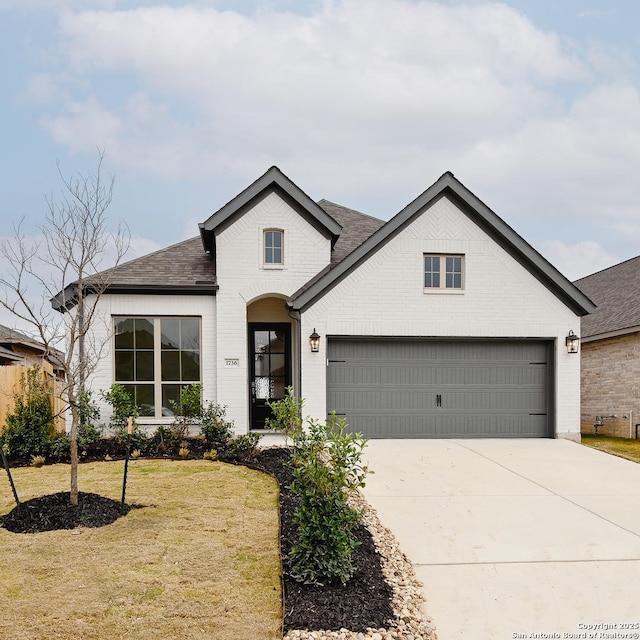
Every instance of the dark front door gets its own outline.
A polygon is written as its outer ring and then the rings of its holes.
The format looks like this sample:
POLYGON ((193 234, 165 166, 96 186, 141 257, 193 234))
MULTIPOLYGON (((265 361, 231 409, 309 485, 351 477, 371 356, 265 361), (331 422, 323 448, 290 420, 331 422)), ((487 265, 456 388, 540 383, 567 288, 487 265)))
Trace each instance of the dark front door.
POLYGON ((249 352, 251 360, 250 383, 250 405, 251 429, 265 429, 265 419, 271 415, 271 410, 266 403, 283 399, 286 394, 286 388, 291 384, 290 363, 291 341, 291 325, 286 323, 249 323, 249 352))

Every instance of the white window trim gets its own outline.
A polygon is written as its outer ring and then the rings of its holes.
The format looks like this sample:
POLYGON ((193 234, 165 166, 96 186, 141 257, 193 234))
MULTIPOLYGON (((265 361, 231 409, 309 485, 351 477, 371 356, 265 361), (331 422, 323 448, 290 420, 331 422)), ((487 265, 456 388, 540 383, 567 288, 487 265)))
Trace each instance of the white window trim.
POLYGON ((285 233, 283 229, 273 227, 275 228, 265 228, 262 230, 261 251, 262 256, 261 260, 263 269, 268 270, 283 270, 285 267, 285 233), (266 261, 266 234, 269 232, 277 232, 281 234, 281 263, 271 263, 266 261))
POLYGON ((423 293, 433 295, 460 295, 464 294, 466 285, 466 258, 465 254, 455 253, 435 253, 424 252, 422 255, 422 265, 421 272, 423 293), (441 260, 440 283, 439 287, 424 287, 425 273, 425 257, 439 257, 441 260), (446 258, 461 258, 461 288, 446 288, 446 258))

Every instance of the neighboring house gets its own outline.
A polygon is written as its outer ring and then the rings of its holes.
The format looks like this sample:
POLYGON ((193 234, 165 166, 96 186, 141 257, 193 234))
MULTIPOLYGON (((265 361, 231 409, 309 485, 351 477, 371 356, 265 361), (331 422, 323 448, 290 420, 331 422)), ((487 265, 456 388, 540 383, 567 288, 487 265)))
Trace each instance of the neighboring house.
MULTIPOLYGON (((65 376, 59 365, 64 355, 57 350, 53 352, 47 350, 43 344, 14 329, 0 325, 0 432, 4 427, 6 416, 13 411, 16 395, 20 392, 21 378, 29 368, 37 365, 41 368, 43 376, 55 384, 65 376)), ((54 397, 53 406, 55 415, 62 409, 62 402, 54 397)), ((59 431, 64 429, 64 418, 61 414, 56 421, 56 427, 59 431)))
MULTIPOLYGON (((262 428, 269 411, 266 400, 282 398, 288 385, 306 399, 305 414, 322 420, 332 408, 347 419, 351 428, 371 437, 557 437, 579 439, 579 356, 568 353, 564 341, 571 330, 579 334, 581 317, 593 309, 593 303, 452 175, 448 172, 387 223, 322 199, 316 203, 274 166, 200 225, 199 236, 122 265, 109 272, 109 285, 99 304, 106 323, 96 323, 97 341, 110 340, 102 325, 112 328, 111 348, 88 383, 95 392, 117 382, 125 385, 145 412, 140 421, 152 427, 170 421, 172 399, 177 399, 182 385, 201 382, 205 398, 225 405, 238 433, 262 428)), ((73 309, 74 291, 70 286, 55 299, 58 310, 73 309)))
POLYGON ((640 422, 640 256, 577 280, 574 284, 597 304, 597 309, 583 320, 582 330, 581 375, 581 424, 583 433, 595 433, 597 424, 597 433, 635 438, 635 425, 640 422))

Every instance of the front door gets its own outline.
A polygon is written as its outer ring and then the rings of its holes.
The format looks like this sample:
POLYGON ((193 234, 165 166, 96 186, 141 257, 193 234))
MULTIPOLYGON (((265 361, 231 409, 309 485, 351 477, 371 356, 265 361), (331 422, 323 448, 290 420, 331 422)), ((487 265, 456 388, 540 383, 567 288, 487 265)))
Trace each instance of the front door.
POLYGON ((290 363, 291 341, 291 325, 286 323, 249 323, 249 352, 251 360, 250 377, 250 409, 251 429, 265 429, 265 419, 271 415, 271 410, 266 403, 283 399, 286 394, 286 389, 291 383, 290 363))

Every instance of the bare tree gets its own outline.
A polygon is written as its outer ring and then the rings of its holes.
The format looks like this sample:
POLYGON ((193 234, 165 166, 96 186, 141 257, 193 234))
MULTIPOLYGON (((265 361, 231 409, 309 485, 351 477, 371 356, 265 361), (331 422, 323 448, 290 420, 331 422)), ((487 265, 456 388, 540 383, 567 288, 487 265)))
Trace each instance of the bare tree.
POLYGON ((61 392, 70 412, 71 504, 78 504, 78 450, 77 437, 81 416, 80 398, 87 379, 93 371, 105 345, 95 341, 91 328, 98 319, 97 312, 100 299, 107 288, 112 269, 103 270, 108 260, 112 268, 120 263, 129 247, 130 237, 128 228, 121 222, 115 231, 109 231, 106 213, 112 199, 114 178, 103 181, 102 169, 105 153, 99 150, 97 168, 85 175, 77 173, 65 178, 58 163, 58 169, 63 185, 62 196, 58 199, 46 197, 47 212, 44 224, 39 227, 40 235, 35 239, 27 237, 22 230, 22 223, 15 227, 14 237, 0 244, 0 254, 6 263, 6 272, 0 275, 0 303, 25 325, 30 325, 32 335, 45 345, 47 352, 54 354, 60 345, 64 344, 64 358, 60 364, 65 377, 61 392))

